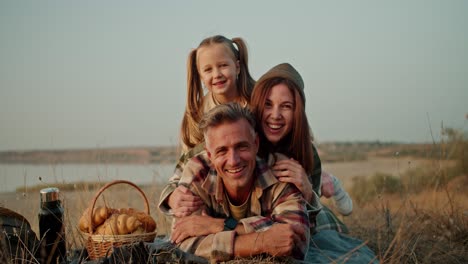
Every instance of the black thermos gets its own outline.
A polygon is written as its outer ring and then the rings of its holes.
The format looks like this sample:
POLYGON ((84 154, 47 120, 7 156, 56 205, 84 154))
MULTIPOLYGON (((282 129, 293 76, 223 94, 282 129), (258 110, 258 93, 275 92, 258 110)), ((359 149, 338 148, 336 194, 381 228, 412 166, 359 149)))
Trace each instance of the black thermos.
POLYGON ((59 188, 45 188, 40 191, 40 197, 41 201, 39 215, 38 213, 40 237, 41 242, 39 252, 40 263, 45 264, 51 264, 62 263, 66 258, 65 232, 63 219, 64 211, 59 198, 59 188))

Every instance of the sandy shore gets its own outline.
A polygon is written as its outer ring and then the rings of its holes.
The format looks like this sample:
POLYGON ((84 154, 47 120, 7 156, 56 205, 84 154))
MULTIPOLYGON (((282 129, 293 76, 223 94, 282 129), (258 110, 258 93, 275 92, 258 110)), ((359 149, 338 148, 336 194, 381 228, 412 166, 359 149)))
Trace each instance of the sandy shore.
POLYGON ((322 168, 338 177, 343 183, 345 187, 350 188, 352 184, 352 179, 355 177, 366 177, 371 176, 378 172, 399 176, 408 170, 409 170, 421 167, 434 166, 434 161, 425 159, 408 157, 399 157, 385 158, 371 157, 366 160, 359 161, 343 162, 323 163, 322 168))

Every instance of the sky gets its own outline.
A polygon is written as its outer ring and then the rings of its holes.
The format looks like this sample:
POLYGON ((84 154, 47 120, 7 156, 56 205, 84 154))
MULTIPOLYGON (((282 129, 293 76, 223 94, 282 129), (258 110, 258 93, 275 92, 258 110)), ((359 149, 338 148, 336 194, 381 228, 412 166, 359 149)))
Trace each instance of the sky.
POLYGON ((408 1, 404 0, 388 1, 274 1, 270 0, 206 1, 109 1, 16 1, 0 0, 0 151, 22 150, 176 145, 186 98, 186 62, 188 53, 207 37, 218 34, 231 38, 242 37, 248 45, 250 74, 256 79, 276 64, 289 62, 300 72, 305 82, 306 110, 310 125, 318 143, 333 141, 429 142, 440 140, 441 127, 468 130, 468 1, 408 1))

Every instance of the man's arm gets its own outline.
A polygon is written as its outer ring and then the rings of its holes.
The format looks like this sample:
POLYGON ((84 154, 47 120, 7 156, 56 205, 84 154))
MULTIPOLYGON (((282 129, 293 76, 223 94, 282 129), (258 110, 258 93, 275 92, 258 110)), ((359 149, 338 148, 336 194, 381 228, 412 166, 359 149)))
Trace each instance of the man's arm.
MULTIPOLYGON (((196 228, 198 234, 192 233, 178 245, 181 249, 209 259, 220 261, 228 260, 235 256, 244 257, 265 253, 276 256, 284 256, 289 255, 302 260, 306 253, 310 237, 309 223, 306 211, 305 201, 297 188, 293 185, 285 183, 279 183, 264 194, 262 201, 257 201, 259 205, 272 209, 267 212, 268 216, 255 216, 242 219, 234 231, 224 231, 213 233, 221 229, 220 225, 222 221, 211 217, 191 216, 182 219, 185 231, 180 231, 176 222, 174 233, 191 232, 205 220, 205 228, 196 228), (210 218, 213 224, 209 224, 210 218)), ((186 238, 188 233, 184 233, 186 238)))
MULTIPOLYGON (((251 217, 241 220, 246 233, 256 232, 265 232, 264 236, 267 242, 262 246, 263 252, 272 255, 279 255, 287 251, 282 243, 294 241, 286 255, 290 255, 297 259, 303 259, 307 251, 310 237, 310 226, 309 219, 306 207, 306 202, 301 193, 293 184, 278 182, 263 192, 260 202, 264 216, 251 217), (285 228, 290 232, 282 231, 278 232, 275 229, 280 227, 285 228), (287 241, 278 240, 283 238, 287 241), (289 237, 284 234, 289 234, 289 237)), ((239 248, 240 252, 235 248, 235 254, 244 254, 243 248, 239 248)))
MULTIPOLYGON (((179 159, 174 170, 174 174, 169 180, 169 182, 162 191, 160 197, 158 205, 159 210, 167 215, 185 216, 198 209, 198 208, 202 203, 198 197, 193 195, 194 194, 185 188, 178 187, 178 184, 182 176, 184 168, 189 159, 196 155, 203 155, 203 148, 204 144, 199 144, 194 148, 186 153, 182 154, 179 159), (176 204, 171 204, 170 199, 177 195, 178 199, 174 200, 181 200, 183 195, 185 197, 186 203, 181 203, 180 201, 176 201, 176 204)), ((196 168, 191 169, 193 173, 197 173, 196 168)))
POLYGON ((264 253, 266 253, 272 256, 291 256, 303 259, 306 253, 298 252, 296 244, 299 241, 305 241, 308 239, 307 234, 304 233, 304 229, 298 224, 278 224, 273 225, 270 229, 260 232, 241 235, 236 237, 234 247, 234 255, 237 257, 248 257, 264 253))
MULTIPOLYGON (((308 248, 310 237, 310 224, 306 206, 307 204, 300 191, 292 184, 288 183, 279 182, 263 193, 261 206, 267 209, 268 202, 271 201, 271 211, 266 213, 267 219, 269 218, 273 222, 271 227, 275 227, 278 223, 287 224, 295 226, 296 234, 301 234, 301 237, 306 239, 299 239, 295 237, 292 256, 297 259, 302 259, 304 258, 308 248)), ((265 229, 269 230, 268 226, 269 222, 262 219, 257 220, 259 221, 244 223, 244 227, 253 226, 256 230, 261 229, 265 229)), ((274 250, 276 245, 268 242, 266 245, 270 250, 274 250)), ((283 235, 280 233, 275 233, 274 235, 283 235)))
POLYGON ((249 257, 265 253, 274 256, 292 256, 299 259, 304 259, 305 253, 296 245, 307 243, 309 236, 308 232, 304 230, 300 224, 285 224, 277 223, 266 230, 256 233, 252 233, 240 235, 233 231, 224 231, 204 236, 191 237, 186 239, 177 246, 183 250, 208 259, 216 261, 226 261, 236 257, 249 257))

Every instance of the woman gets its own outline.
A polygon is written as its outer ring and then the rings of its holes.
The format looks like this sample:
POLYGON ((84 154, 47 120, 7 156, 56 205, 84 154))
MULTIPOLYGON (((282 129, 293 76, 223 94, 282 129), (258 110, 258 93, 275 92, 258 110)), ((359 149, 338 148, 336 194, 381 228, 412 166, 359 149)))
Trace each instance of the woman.
MULTIPOLYGON (((352 201, 348 194, 342 189, 338 180, 333 175, 322 172, 320 159, 313 143, 313 138, 305 112, 305 99, 303 78, 290 64, 284 63, 272 68, 259 79, 252 94, 250 107, 256 119, 260 121, 257 128, 260 138, 260 156, 266 158, 269 153, 279 152, 291 158, 291 160, 280 161, 275 164, 274 169, 279 180, 292 183, 301 191, 308 202, 312 202, 313 192, 319 195, 323 193, 328 198, 332 196, 345 205, 337 208, 348 215, 352 209, 352 201), (324 182, 328 183, 322 189, 322 176, 324 182)), ((347 227, 325 206, 317 216, 317 230, 328 229, 335 229, 340 232, 348 232, 347 227)))
MULTIPOLYGON (((302 192, 306 200, 313 205, 316 193, 320 192, 321 173, 320 162, 314 146, 305 110, 304 82, 299 73, 289 64, 283 63, 272 68, 258 80, 251 97, 251 110, 258 121, 257 128, 260 138, 260 156, 267 157, 268 153, 281 153, 291 158, 290 160, 277 161, 273 167, 276 175, 280 181, 293 183, 302 192)), ((315 263, 338 261, 345 255, 347 263, 355 262, 366 263, 373 261, 375 257, 374 253, 361 241, 339 233, 337 229, 321 230, 319 221, 316 228, 319 232, 312 236, 308 256, 305 260, 315 263)), ((339 221, 330 210, 324 207, 322 213, 339 221)), ((340 222, 336 222, 337 226, 346 227, 340 222)))

